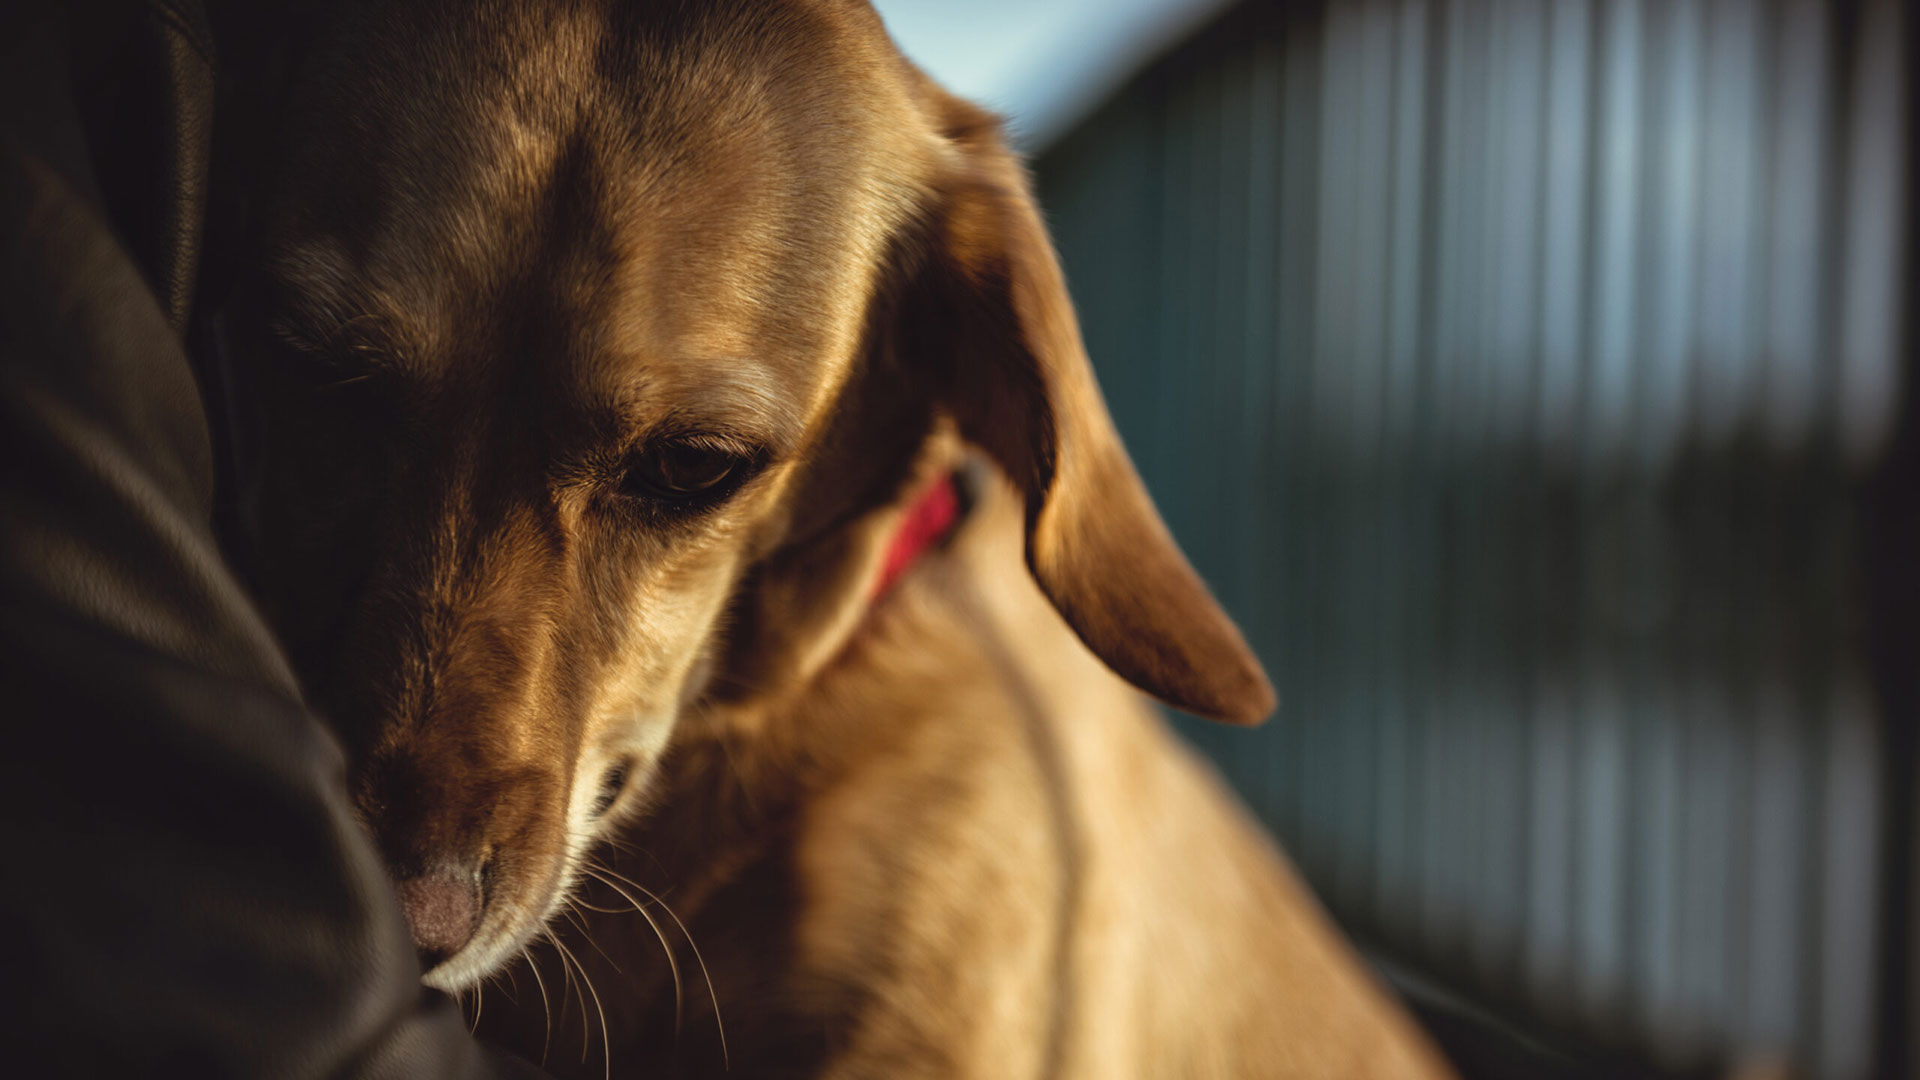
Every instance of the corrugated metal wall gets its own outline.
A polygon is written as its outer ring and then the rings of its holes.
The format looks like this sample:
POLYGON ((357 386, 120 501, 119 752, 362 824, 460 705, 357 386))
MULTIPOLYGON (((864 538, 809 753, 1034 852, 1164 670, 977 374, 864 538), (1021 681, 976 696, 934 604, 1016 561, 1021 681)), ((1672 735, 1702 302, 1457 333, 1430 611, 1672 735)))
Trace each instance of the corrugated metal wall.
POLYGON ((1862 1077, 1873 1069, 1887 927, 1885 725, 1866 657, 1861 491, 1901 417, 1906 153, 1902 3, 1737 0, 1379 0, 1240 9, 1150 71, 1036 163, 1042 191, 1112 410, 1170 524, 1267 660, 1284 696, 1281 714, 1257 734, 1189 725, 1349 926, 1413 966, 1532 1022, 1637 1047, 1668 1066, 1697 1065, 1738 1051, 1787 1053, 1809 1076, 1862 1077))

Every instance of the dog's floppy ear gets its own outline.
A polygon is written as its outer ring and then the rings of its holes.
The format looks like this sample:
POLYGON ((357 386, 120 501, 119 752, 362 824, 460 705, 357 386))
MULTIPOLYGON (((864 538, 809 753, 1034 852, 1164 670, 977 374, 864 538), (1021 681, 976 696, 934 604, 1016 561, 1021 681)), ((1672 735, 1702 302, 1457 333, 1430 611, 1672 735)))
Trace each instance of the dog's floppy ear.
POLYGON ((1090 649, 1132 684, 1185 711, 1232 722, 1255 723, 1273 711, 1275 695, 1256 658, 1180 551, 1158 515, 1119 439, 1093 376, 1059 265, 1020 163, 1007 148, 991 115, 941 93, 939 101, 952 174, 941 191, 922 278, 932 283, 906 312, 911 356, 940 364, 944 396, 967 438, 988 450, 1026 495, 1027 563, 1042 590, 1090 649))

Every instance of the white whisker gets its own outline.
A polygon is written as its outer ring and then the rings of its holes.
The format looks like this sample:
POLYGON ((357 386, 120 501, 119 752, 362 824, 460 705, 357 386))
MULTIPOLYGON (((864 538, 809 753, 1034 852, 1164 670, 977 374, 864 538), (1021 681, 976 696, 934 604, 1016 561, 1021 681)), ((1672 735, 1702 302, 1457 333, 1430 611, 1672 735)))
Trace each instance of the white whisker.
MULTIPOLYGON (((610 1035, 605 1016, 600 1000, 588 974, 578 959, 555 937, 552 942, 561 953, 564 959, 571 960, 579 975, 581 982, 592 999, 602 1025, 603 1039, 603 1057, 607 1076, 610 1078, 611 1059, 610 1052, 610 1035)), ((583 1034, 582 1063, 586 1063, 590 1037, 590 1032, 586 1022, 583 999, 583 1034)))
MULTIPOLYGON (((547 942, 553 946, 562 964, 563 976, 563 990, 560 1019, 563 1023, 568 993, 573 986, 575 981, 569 953, 560 943, 557 937, 549 927, 544 933, 547 942)), ((585 1009, 585 996, 583 992, 582 1011, 583 1037, 583 1063, 585 1059, 585 1049, 590 1040, 587 1024, 588 1018, 585 1009)))
POLYGON ((543 1007, 543 1017, 546 1023, 541 1059, 541 1063, 544 1067, 549 1052, 552 1030, 552 1018, 549 998, 536 962, 527 947, 522 946, 521 953, 534 977, 541 996, 543 1007))
POLYGON ((675 990, 675 1033, 677 1038, 681 1030, 683 1015, 683 981, 676 954, 659 924, 639 901, 613 881, 601 874, 605 867, 582 866, 583 872, 606 885, 627 900, 648 923, 659 941, 667 958, 675 990))
POLYGON ((698 946, 687 927, 660 896, 629 878, 602 865, 583 867, 584 871, 619 891, 619 887, 606 878, 602 878, 596 870, 601 871, 640 891, 644 895, 661 906, 662 910, 674 921, 694 953, 708 987, 711 1000, 715 1010, 715 1016, 723 1057, 723 1068, 730 1069, 730 1061, 717 992, 698 946))
POLYGON ((568 910, 564 912, 566 917, 580 932, 584 940, 588 942, 609 964, 617 974, 625 974, 609 954, 593 939, 585 922, 573 909, 577 904, 577 900, 569 899, 566 902, 568 910))

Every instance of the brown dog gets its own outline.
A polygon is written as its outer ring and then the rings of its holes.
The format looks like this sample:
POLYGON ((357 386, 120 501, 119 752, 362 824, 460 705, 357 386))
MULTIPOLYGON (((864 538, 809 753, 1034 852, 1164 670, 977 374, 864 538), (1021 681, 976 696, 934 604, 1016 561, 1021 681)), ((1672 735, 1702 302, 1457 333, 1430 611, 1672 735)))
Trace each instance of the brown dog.
POLYGON ((579 1040, 584 1073, 878 1076, 1432 1076, 1442 1071, 1250 822, 1115 673, 1181 708, 1241 723, 1263 718, 1273 698, 1255 659, 1169 539, 1119 444, 1096 389, 1055 259, 1021 171, 987 116, 939 91, 899 56, 865 3, 496 2, 364 6, 342 14, 302 69, 261 245, 261 287, 240 327, 261 350, 270 441, 259 521, 273 607, 311 690, 348 745, 356 801, 391 868, 432 985, 460 991, 504 970, 514 987, 485 999, 486 1030, 530 1054, 579 1040), (526 952, 562 914, 551 951, 526 952))

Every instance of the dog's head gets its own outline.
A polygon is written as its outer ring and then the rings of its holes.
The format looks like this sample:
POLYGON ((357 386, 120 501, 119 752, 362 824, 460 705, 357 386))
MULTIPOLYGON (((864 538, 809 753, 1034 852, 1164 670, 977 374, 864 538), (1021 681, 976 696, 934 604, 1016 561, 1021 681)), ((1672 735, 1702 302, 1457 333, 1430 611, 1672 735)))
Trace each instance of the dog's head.
POLYGON ((1092 378, 1054 256, 1021 171, 987 116, 943 94, 902 59, 865 3, 491 3, 374 6, 346 15, 314 46, 299 77, 263 228, 258 283, 236 320, 265 402, 259 531, 271 602, 312 693, 348 746, 356 801, 390 866, 434 985, 468 985, 512 955, 557 909, 587 848, 642 792, 683 710, 730 675, 754 590, 776 590, 805 632, 767 633, 764 648, 829 639, 870 596, 874 558, 854 536, 901 499, 908 463, 936 425, 949 423, 992 456, 1026 496, 1030 572, 1088 646, 1133 683, 1187 710, 1246 722, 1266 714, 1273 698, 1257 664, 1169 539, 1120 446, 1092 378))

